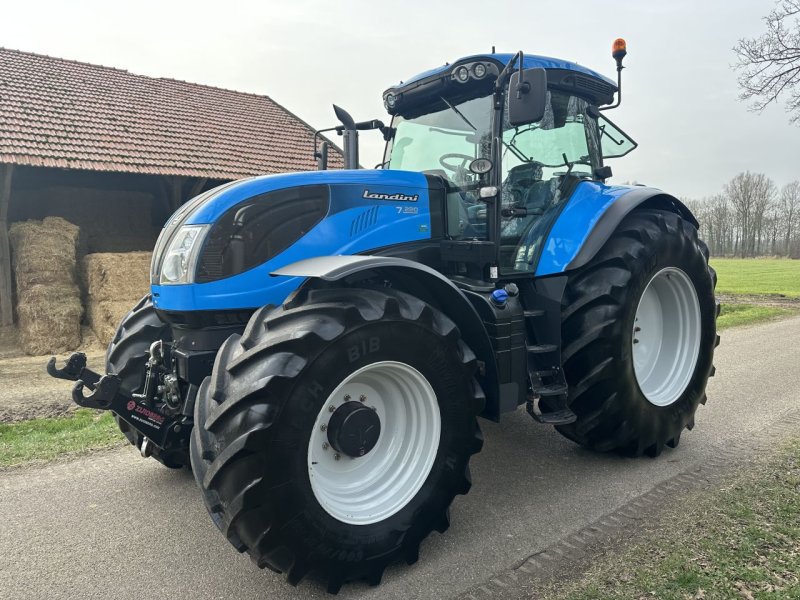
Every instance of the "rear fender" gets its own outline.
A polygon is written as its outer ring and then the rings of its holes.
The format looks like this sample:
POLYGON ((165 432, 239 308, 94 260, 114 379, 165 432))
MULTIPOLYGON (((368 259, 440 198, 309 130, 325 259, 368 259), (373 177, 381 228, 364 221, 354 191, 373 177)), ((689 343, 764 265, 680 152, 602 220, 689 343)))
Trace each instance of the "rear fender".
POLYGON ((579 185, 554 224, 544 244, 542 253, 536 272, 537 276, 552 275, 579 268, 587 264, 603 246, 627 214, 638 207, 655 208, 674 212, 696 227, 698 223, 691 211, 677 198, 658 189, 645 187, 606 186, 597 182, 584 181, 579 185))
POLYGON ((392 281, 392 288, 406 292, 430 304, 448 316, 459 328, 462 338, 482 364, 478 377, 486 397, 485 415, 498 415, 500 402, 498 370, 493 349, 488 335, 476 310, 460 289, 440 273, 423 264, 405 259, 393 257, 355 255, 351 256, 325 256, 299 261, 272 272, 272 276, 287 276, 308 278, 285 302, 289 304, 305 292, 325 282, 352 282, 369 277, 380 278, 392 281))

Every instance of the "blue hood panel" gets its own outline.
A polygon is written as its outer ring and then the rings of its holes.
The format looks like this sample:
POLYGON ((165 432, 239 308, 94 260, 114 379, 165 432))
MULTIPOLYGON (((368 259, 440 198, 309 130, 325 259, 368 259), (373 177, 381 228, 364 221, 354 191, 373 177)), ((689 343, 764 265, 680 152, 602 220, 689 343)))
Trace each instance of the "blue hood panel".
POLYGON ((159 309, 174 311, 220 310, 255 308, 271 303, 279 304, 302 283, 303 277, 270 277, 270 272, 299 260, 320 256, 357 254, 387 246, 430 239, 431 225, 427 177, 420 173, 391 170, 351 170, 347 171, 320 171, 274 175, 243 180, 211 194, 186 220, 186 224, 212 224, 230 208, 252 197, 280 189, 309 185, 329 185, 330 203, 327 216, 286 250, 266 262, 240 274, 213 282, 183 285, 152 285, 154 305, 159 309), (399 193, 418 198, 414 201, 364 198, 365 191, 390 196, 399 193))

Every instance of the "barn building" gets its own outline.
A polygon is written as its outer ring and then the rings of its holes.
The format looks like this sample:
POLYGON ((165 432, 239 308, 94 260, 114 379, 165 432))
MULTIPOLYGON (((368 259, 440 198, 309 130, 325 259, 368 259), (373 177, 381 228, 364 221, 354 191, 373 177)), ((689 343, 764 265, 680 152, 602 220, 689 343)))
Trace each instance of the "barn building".
MULTIPOLYGON (((145 77, 123 70, 8 49, 0 48, 0 326, 13 324, 13 299, 8 227, 12 222, 58 215, 80 227, 84 253, 150 250, 164 221, 181 203, 202 191, 226 181, 263 174, 316 169, 312 146, 313 128, 267 96, 239 92, 170 79, 145 77)), ((328 161, 332 168, 341 167, 341 154, 333 147, 328 161)))

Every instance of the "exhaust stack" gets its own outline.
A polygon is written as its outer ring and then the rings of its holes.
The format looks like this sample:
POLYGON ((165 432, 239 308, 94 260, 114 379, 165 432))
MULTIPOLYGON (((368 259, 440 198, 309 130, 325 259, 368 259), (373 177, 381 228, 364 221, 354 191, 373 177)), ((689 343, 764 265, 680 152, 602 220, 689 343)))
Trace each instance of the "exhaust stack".
POLYGON ((358 134, 355 122, 349 113, 337 105, 332 105, 337 118, 342 124, 344 163, 345 169, 359 169, 359 155, 358 134))

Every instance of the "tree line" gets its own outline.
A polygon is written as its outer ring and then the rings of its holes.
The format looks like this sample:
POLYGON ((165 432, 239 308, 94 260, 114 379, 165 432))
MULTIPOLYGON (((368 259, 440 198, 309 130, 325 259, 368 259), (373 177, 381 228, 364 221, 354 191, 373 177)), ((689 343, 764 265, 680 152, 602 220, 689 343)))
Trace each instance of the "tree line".
POLYGON ((779 256, 800 258, 800 181, 793 181, 780 188, 765 174, 747 172, 738 174, 724 186, 722 193, 707 198, 683 200, 700 222, 700 235, 707 243, 712 255, 749 257, 762 256, 779 256))

